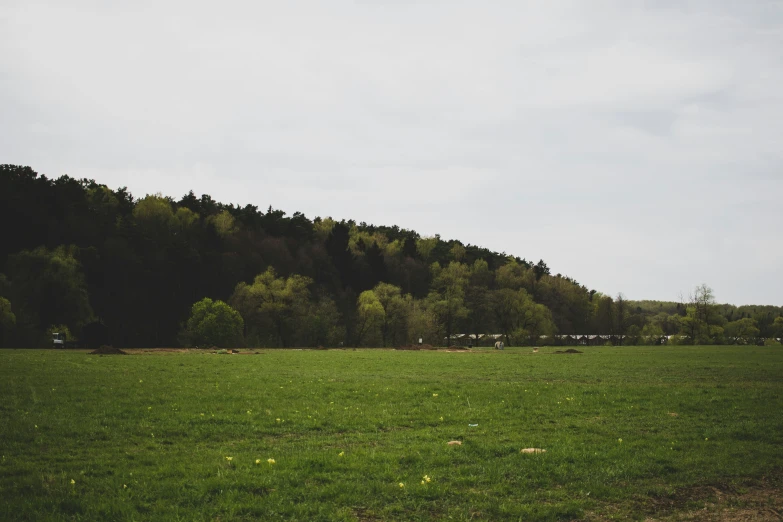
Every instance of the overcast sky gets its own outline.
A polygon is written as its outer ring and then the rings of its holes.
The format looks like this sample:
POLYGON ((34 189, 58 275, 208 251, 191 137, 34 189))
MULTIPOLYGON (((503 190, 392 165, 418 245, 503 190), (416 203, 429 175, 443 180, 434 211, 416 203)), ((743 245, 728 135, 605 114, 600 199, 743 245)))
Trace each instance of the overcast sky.
POLYGON ((405 227, 537 261, 543 257, 551 269, 607 294, 622 292, 630 299, 674 300, 704 281, 722 303, 783 305, 783 2, 779 0, 455 1, 206 1, 0 0, 0 163, 28 165, 42 174, 93 178, 112 187, 127 186, 136 197, 158 192, 177 198, 191 190, 212 195, 217 201, 323 216, 405 227))

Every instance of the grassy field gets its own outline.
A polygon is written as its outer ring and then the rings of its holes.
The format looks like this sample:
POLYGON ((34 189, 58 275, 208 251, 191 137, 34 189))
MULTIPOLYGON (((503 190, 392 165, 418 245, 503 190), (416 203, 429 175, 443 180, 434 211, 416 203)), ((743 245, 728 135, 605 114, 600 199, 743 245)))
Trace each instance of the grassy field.
MULTIPOLYGON (((783 349, 770 347, 586 347, 583 354, 557 355, 553 349, 474 350, 470 352, 367 350, 260 350, 257 354, 219 355, 203 352, 137 352, 132 356, 97 356, 78 351, 0 350, 0 518, 4 520, 434 520, 564 520, 663 517, 699 510, 722 492, 780 491, 783 466, 783 349), (547 449, 541 454, 519 453, 529 447, 547 449)), ((770 497, 769 513, 779 509, 777 492, 770 497)))

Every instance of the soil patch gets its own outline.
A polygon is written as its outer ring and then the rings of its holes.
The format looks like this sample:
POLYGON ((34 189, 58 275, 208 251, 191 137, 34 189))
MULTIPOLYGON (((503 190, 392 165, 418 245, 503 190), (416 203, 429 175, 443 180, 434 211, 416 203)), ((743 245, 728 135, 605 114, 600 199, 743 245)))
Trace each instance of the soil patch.
POLYGON ((580 351, 575 349, 567 349, 569 350, 561 351, 556 351, 553 353, 558 354, 579 354, 584 353, 580 351))
POLYGON ((689 488, 681 490, 670 496, 650 499, 655 511, 660 514, 647 518, 645 522, 665 521, 763 522, 783 520, 783 496, 780 489, 771 484, 763 484, 757 487, 739 488, 728 486, 710 486, 689 488))
POLYGON ((405 345, 394 348, 397 350, 435 350, 438 349, 429 344, 422 344, 418 345, 405 345))
POLYGON ((107 355, 128 355, 128 353, 115 347, 104 345, 88 354, 107 355))

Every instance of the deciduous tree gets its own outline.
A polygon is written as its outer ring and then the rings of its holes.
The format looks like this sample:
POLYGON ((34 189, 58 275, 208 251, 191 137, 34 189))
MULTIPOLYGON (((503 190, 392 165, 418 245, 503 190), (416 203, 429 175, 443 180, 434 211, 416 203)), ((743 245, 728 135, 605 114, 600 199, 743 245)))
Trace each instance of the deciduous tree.
POLYGON ((459 321, 465 318, 469 312, 464 303, 465 288, 468 279, 469 271, 466 265, 456 262, 452 262, 446 267, 442 269, 437 262, 432 265, 431 270, 433 277, 432 290, 427 298, 429 308, 437 316, 447 343, 451 344, 451 338, 459 321))
POLYGON ((265 345, 288 347, 292 345, 293 338, 301 321, 306 317, 310 304, 310 289, 311 279, 295 274, 287 278, 277 276, 273 268, 269 267, 266 271, 255 278, 251 286, 243 282, 238 284, 230 300, 231 305, 240 312, 246 323, 252 337, 265 345))
POLYGON ((182 343, 188 346, 196 346, 207 347, 214 346, 222 348, 235 347, 242 344, 244 322, 239 312, 224 302, 219 300, 214 301, 209 298, 205 298, 193 304, 190 316, 182 333, 182 343))

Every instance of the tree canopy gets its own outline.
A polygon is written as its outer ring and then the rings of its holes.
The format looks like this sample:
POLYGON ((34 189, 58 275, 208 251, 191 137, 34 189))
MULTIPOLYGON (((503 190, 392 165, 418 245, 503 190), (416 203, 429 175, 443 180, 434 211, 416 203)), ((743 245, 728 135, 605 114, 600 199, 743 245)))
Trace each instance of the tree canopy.
POLYGON ((612 298, 551 270, 544 260, 535 262, 436 235, 427 237, 395 225, 376 225, 327 217, 308 218, 303 213, 221 203, 206 194, 197 197, 191 190, 179 199, 157 193, 136 199, 126 188, 110 188, 94 180, 41 176, 29 167, 0 165, 0 324, 3 346, 49 346, 45 331, 53 325, 63 325, 78 337, 81 327, 97 319, 110 329, 113 344, 120 347, 172 346, 180 342, 220 345, 198 325, 231 323, 232 308, 243 321, 242 335, 231 340, 253 346, 396 346, 421 340, 434 345, 452 342, 457 334, 503 334, 507 344, 531 342, 543 334, 634 334, 633 339, 678 334, 684 342, 726 342, 758 336, 770 337, 783 335, 783 310, 779 307, 736 307, 718 304, 707 285, 698 286, 690 298, 681 302, 627 301, 622 295, 612 298), (194 305, 204 317, 194 320, 194 305))

